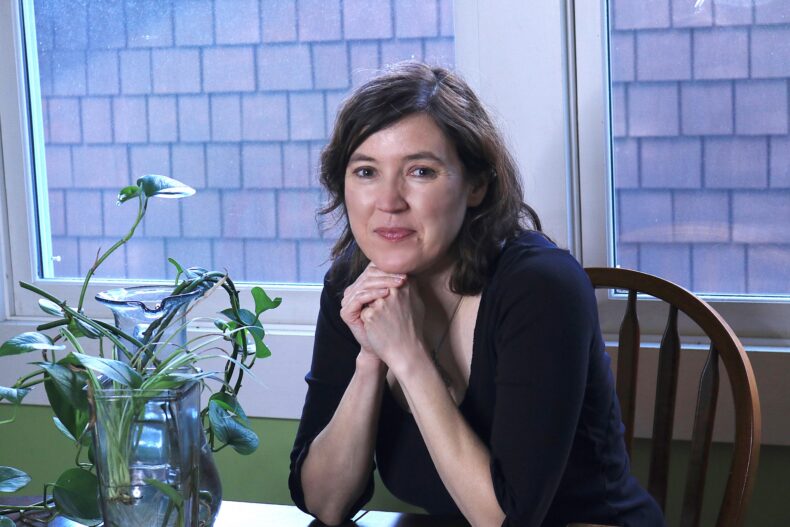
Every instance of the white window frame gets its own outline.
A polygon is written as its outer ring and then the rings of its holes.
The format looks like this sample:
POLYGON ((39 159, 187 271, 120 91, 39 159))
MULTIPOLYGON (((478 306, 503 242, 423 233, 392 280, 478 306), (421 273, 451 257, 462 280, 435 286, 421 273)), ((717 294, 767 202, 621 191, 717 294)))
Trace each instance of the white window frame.
MULTIPOLYGON (((522 172, 526 200, 538 211, 547 233, 562 247, 569 248, 584 266, 611 266, 608 233, 608 129, 605 61, 604 0, 590 1, 525 2, 521 0, 456 0, 454 7, 457 68, 493 112, 507 138, 522 172)), ((18 1, 0 2, 0 71, 17 73, 0 76, 0 146, 2 154, 0 196, 0 261, 2 267, 0 321, 0 340, 33 328, 44 319, 37 306, 37 298, 15 285, 20 279, 40 284, 62 297, 77 298, 79 283, 62 280, 38 280, 35 276, 35 246, 30 149, 27 128, 28 117, 22 70, 18 1)), ((246 392, 248 414, 257 417, 297 417, 305 387, 300 375, 308 371, 320 286, 266 284, 266 290, 285 300, 265 321, 275 354, 261 370, 266 383, 278 390, 275 395, 255 388, 246 392)), ((790 347, 790 305, 764 302, 718 302, 714 303, 752 351, 789 351, 790 347)), ((790 370, 790 354, 752 354, 756 369, 761 360, 773 371, 790 370)), ((656 336, 662 331, 659 313, 642 312, 643 333, 656 336)), ((615 320, 611 310, 622 311, 622 301, 602 294, 600 306, 605 320, 615 320)), ((125 284, 121 281, 95 280, 87 295, 91 297, 100 290, 125 284)), ((221 294, 215 301, 202 304, 206 314, 217 312, 221 294)), ((92 302, 87 304, 88 315, 108 315, 92 302)), ((0 384, 4 384, 16 372, 0 370, 0 384)), ((790 403, 777 402, 777 410, 785 414, 790 403)), ((781 386, 775 385, 775 400, 783 401, 781 386)), ((616 328, 604 326, 605 334, 616 334, 616 328)), ((776 432, 776 437, 790 438, 790 434, 776 432)))

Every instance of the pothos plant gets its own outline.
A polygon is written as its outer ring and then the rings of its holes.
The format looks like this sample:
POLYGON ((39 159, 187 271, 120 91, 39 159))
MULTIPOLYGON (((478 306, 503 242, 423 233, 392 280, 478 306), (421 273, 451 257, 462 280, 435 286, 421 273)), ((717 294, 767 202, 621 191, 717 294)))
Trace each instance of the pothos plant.
MULTIPOLYGON (((146 175, 119 192, 118 204, 136 201, 138 206, 136 217, 128 233, 97 257, 84 278, 76 305, 30 283, 20 282, 21 288, 38 295, 40 308, 54 319, 38 326, 35 331, 19 334, 0 345, 0 357, 23 354, 37 355, 33 370, 8 387, 0 386, 0 399, 12 404, 14 410, 35 387, 42 384, 53 413, 54 425, 76 445, 75 467, 66 470, 55 481, 44 486, 42 500, 31 505, 17 506, 0 505, 0 527, 13 526, 8 514, 49 518, 60 515, 83 522, 97 523, 101 515, 97 499, 97 480, 93 459, 89 400, 90 394, 106 388, 129 388, 144 393, 177 388, 191 382, 205 383, 212 378, 220 382, 200 414, 209 445, 214 452, 229 446, 241 454, 249 454, 257 450, 258 440, 238 399, 244 376, 257 360, 271 355, 263 340, 265 334, 260 318, 263 313, 280 305, 281 298, 271 299, 261 287, 252 287, 251 292, 254 310, 242 309, 239 292, 228 274, 195 267, 185 268, 170 258, 177 272, 172 294, 181 294, 200 290, 204 297, 220 290, 226 293, 229 305, 213 323, 216 330, 196 336, 164 358, 157 356, 157 349, 165 343, 162 336, 176 324, 187 324, 173 312, 154 322, 137 338, 100 319, 87 316, 83 310, 88 285, 99 267, 112 253, 131 239, 144 216, 151 198, 182 198, 196 193, 191 187, 166 176, 146 175), (203 359, 217 357, 227 361, 223 372, 202 372, 194 366, 203 359), (84 344, 94 340, 98 354, 87 353, 84 344)), ((16 467, 0 466, 0 492, 16 492, 30 483, 30 476, 16 467)), ((0 424, 7 424, 15 420, 13 416, 0 424)), ((122 477, 126 470, 118 470, 122 477)))

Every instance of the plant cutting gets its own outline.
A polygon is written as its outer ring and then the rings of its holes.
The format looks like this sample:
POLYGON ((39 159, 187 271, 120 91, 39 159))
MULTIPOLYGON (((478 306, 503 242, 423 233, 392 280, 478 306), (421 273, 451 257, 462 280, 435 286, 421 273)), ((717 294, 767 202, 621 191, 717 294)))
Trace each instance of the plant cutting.
MULTIPOLYGON (((211 525, 218 509, 219 483, 210 453, 229 446, 243 455, 255 452, 259 440, 237 398, 243 381, 256 360, 270 356, 260 315, 280 304, 281 298, 271 299, 261 287, 251 288, 253 310, 243 308, 239 292, 227 273, 185 266, 169 258, 177 271, 173 286, 148 286, 116 289, 100 293, 96 299, 113 310, 115 325, 85 314, 84 303, 89 283, 102 262, 132 238, 152 198, 184 198, 196 193, 192 188, 167 176, 145 175, 118 193, 118 204, 137 201, 137 214, 129 232, 98 257, 85 275, 77 302, 72 304, 31 283, 20 282, 20 287, 39 296, 39 307, 53 319, 0 345, 0 357, 21 354, 37 355, 33 370, 8 387, 0 387, 0 400, 6 400, 15 409, 36 386, 43 385, 56 427, 77 446, 76 464, 43 489, 43 500, 30 506, 0 506, 0 527, 13 524, 8 515, 50 518, 59 515, 94 526, 103 517, 107 526, 137 524, 171 526, 211 525), (186 316, 200 300, 221 291, 227 296, 228 305, 213 322, 213 329, 186 340, 186 328, 191 320, 186 316), (201 371, 197 365, 208 358, 225 360, 223 372, 201 371), (199 390, 216 384, 205 408, 199 409, 199 390)), ((31 477, 16 467, 0 467, 0 492, 14 492, 27 486, 31 477)))

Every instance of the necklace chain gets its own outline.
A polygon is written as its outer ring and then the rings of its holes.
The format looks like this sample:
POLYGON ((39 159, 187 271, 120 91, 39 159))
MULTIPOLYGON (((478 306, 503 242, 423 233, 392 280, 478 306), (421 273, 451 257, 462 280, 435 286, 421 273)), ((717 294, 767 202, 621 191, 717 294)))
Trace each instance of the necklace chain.
POLYGON ((464 297, 461 295, 456 304, 448 321, 446 328, 439 341, 437 346, 432 351, 432 360, 444 382, 448 388, 451 384, 451 380, 448 373, 440 364, 438 358, 438 354, 442 347, 450 331, 454 319, 459 309, 464 297))

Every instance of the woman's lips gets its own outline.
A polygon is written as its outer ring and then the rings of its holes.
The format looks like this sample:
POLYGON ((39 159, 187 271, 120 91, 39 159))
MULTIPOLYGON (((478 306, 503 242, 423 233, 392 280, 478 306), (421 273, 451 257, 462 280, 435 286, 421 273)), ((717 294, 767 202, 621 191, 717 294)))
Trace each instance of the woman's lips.
POLYGON ((416 232, 412 229, 402 228, 379 228, 374 230, 376 234, 388 241, 399 241, 410 236, 416 232))

